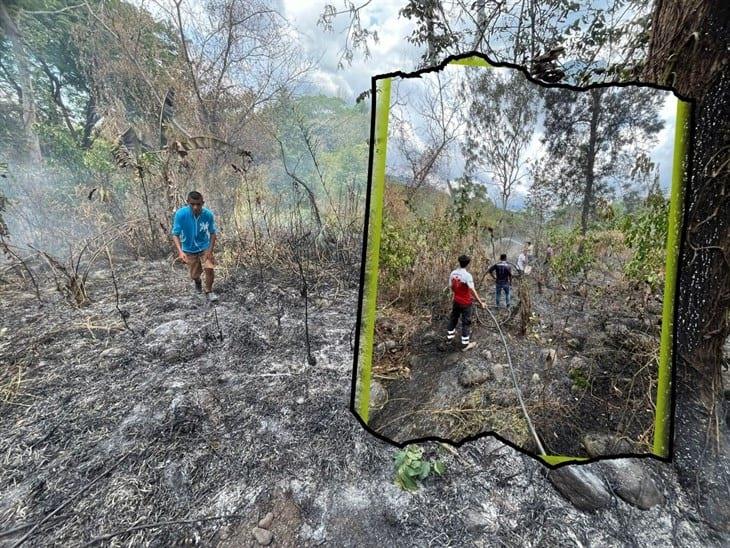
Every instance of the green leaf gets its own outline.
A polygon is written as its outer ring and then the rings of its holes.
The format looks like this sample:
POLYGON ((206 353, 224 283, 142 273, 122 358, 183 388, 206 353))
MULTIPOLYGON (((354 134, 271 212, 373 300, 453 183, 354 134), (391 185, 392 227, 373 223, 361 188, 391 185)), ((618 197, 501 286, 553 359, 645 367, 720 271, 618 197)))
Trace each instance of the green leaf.
POLYGON ((430 463, 428 462, 423 462, 421 468, 419 478, 421 480, 425 479, 429 475, 431 467, 430 463))
POLYGON ((433 470, 437 475, 442 476, 445 471, 445 466, 443 462, 439 460, 440 461, 435 461, 433 464, 433 470))

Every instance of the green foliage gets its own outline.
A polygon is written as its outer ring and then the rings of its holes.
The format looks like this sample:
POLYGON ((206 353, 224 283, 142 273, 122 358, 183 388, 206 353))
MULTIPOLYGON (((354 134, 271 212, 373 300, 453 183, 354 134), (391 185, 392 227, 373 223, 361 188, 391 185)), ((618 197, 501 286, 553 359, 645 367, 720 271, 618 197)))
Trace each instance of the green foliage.
POLYGON ((379 266, 385 273, 387 278, 391 280, 399 278, 402 274, 402 271, 413 266, 415 262, 416 254, 416 250, 413 242, 409 236, 414 231, 403 230, 388 220, 384 220, 381 230, 381 241, 379 261, 379 266))
POLYGON ((424 459, 423 453, 423 449, 417 446, 407 446, 406 448, 396 453, 394 458, 395 462, 396 475, 395 482, 398 486, 405 490, 413 492, 419 488, 419 482, 427 478, 431 472, 441 477, 445 470, 445 466, 440 460, 424 459))
POLYGON ((589 386, 589 381, 584 372, 582 368, 577 367, 571 369, 568 374, 573 384, 579 388, 584 389, 589 386))
POLYGON ((562 281, 586 271, 596 260, 596 246, 598 239, 596 232, 589 231, 585 236, 581 235, 580 227, 578 226, 570 230, 562 228, 550 230, 548 239, 552 244, 556 252, 553 259, 551 268, 557 277, 562 281))
POLYGON ((466 176, 459 180, 459 186, 454 198, 454 203, 453 216, 457 229, 458 234, 461 238, 466 235, 469 229, 477 226, 482 214, 482 208, 478 207, 478 203, 484 200, 484 187, 474 184, 470 177, 466 176))
POLYGON ((645 207, 634 213, 625 215, 622 220, 621 229, 625 237, 625 243, 633 252, 632 258, 624 265, 624 272, 629 278, 635 281, 646 281, 654 287, 662 283, 664 275, 664 269, 666 257, 665 250, 667 235, 669 202, 660 195, 652 195, 647 200, 645 207))
POLYGON ((83 161, 84 165, 89 171, 101 174, 112 173, 116 172, 117 168, 113 160, 112 143, 100 138, 94 141, 92 145, 84 154, 83 161))

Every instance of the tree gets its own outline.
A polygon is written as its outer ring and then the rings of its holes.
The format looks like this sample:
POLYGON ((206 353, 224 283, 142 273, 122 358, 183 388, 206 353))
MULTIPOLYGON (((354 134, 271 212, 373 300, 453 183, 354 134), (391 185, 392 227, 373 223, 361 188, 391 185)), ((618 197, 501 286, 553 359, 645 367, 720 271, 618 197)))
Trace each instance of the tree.
POLYGON ((510 71, 509 75, 490 70, 470 70, 465 99, 470 103, 466 121, 467 135, 463 148, 466 159, 466 172, 473 176, 481 168, 498 188, 501 207, 506 211, 511 196, 516 186, 524 180, 527 174, 525 169, 526 161, 525 155, 532 138, 540 107, 540 91, 518 71, 510 71))
POLYGON ((3 38, 8 40, 17 72, 17 82, 12 75, 12 70, 4 60, 2 69, 5 76, 13 85, 17 92, 19 102, 21 106, 22 120, 22 127, 25 139, 25 146, 23 147, 24 161, 31 165, 40 163, 42 157, 38 137, 34 128, 37 119, 33 83, 31 76, 31 69, 22 32, 17 25, 16 19, 19 6, 15 3, 6 5, 3 1, 0 5, 0 28, 3 32, 3 38))
POLYGON ((730 168, 730 73, 728 69, 727 30, 730 23, 730 5, 720 0, 678 0, 674 2, 658 1, 654 6, 652 35, 642 79, 662 85, 673 85, 681 95, 695 99, 695 112, 691 121, 694 138, 693 151, 688 177, 685 244, 681 249, 676 335, 676 406, 674 420, 674 460, 682 483, 692 495, 708 523, 715 529, 730 531, 730 507, 727 503, 727 494, 730 483, 730 430, 727 419, 728 409, 721 380, 722 348, 729 334, 728 311, 730 304, 730 168))
POLYGON ((595 88, 580 92, 564 89, 551 89, 546 91, 546 110, 544 143, 555 169, 561 174, 546 182, 565 203, 578 200, 581 208, 581 233, 585 235, 597 198, 611 192, 611 178, 619 173, 623 164, 620 160, 627 155, 635 153, 635 143, 655 140, 656 133, 664 126, 657 113, 664 96, 653 89, 633 87, 614 88, 595 88))

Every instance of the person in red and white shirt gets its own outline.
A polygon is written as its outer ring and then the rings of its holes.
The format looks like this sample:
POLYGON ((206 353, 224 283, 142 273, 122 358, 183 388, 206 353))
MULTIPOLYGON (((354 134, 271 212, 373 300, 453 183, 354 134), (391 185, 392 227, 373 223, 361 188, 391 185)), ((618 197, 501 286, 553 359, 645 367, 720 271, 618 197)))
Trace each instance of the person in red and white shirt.
POLYGON ((458 259, 460 267, 452 272, 449 277, 449 287, 453 294, 453 304, 447 331, 447 341, 451 341, 455 336, 456 329, 459 319, 461 319, 462 332, 461 341, 464 346, 463 350, 467 350, 476 346, 476 343, 470 342, 470 329, 473 299, 477 300, 482 308, 486 306, 479 296, 475 288, 473 278, 466 268, 470 262, 470 257, 462 254, 458 259))

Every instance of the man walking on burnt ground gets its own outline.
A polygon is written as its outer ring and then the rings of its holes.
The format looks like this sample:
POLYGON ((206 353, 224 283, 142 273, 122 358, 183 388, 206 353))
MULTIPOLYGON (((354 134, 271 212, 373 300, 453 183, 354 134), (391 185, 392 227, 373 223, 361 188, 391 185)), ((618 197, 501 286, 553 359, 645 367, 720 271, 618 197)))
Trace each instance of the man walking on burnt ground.
POLYGON ((479 296, 475 288, 473 278, 466 268, 470 262, 470 257, 462 255, 457 259, 461 267, 451 272, 449 279, 449 286, 453 294, 453 298, 452 309, 447 330, 447 341, 450 342, 455 338, 456 328, 460 318, 462 331, 461 342, 465 351, 475 347, 476 343, 470 341, 470 330, 473 298, 477 300, 482 308, 486 306, 479 296))
POLYGON ((510 308, 510 293, 512 278, 511 268, 507 260, 507 254, 500 254, 500 261, 489 268, 488 272, 495 281, 496 308, 500 308, 500 295, 503 291, 505 295, 505 304, 506 308, 510 308))
POLYGON ((172 237, 177 249, 179 258, 188 266, 190 276, 194 282, 197 292, 203 292, 202 273, 205 277, 205 295, 210 302, 217 301, 217 297, 212 291, 214 279, 214 263, 213 251, 217 237, 217 232, 213 212, 203 206, 204 202, 202 194, 196 191, 191 191, 187 198, 187 205, 177 210, 173 217, 172 237))

